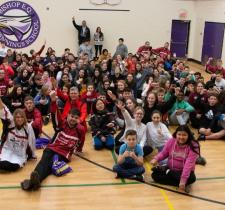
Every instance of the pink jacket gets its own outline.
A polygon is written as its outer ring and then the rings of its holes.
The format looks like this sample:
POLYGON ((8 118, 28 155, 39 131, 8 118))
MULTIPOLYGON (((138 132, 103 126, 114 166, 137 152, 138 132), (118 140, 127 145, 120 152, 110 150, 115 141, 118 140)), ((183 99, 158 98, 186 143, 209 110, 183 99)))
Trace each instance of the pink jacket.
POLYGON ((198 154, 197 154, 191 150, 190 146, 188 145, 181 146, 177 144, 177 140, 174 138, 168 140, 164 147, 164 148, 160 153, 155 156, 155 159, 159 162, 167 158, 168 158, 168 162, 167 164, 169 168, 169 169, 177 171, 182 171, 181 179, 180 182, 184 184, 186 184, 191 172, 195 170, 195 164, 197 157, 198 159, 198 154))

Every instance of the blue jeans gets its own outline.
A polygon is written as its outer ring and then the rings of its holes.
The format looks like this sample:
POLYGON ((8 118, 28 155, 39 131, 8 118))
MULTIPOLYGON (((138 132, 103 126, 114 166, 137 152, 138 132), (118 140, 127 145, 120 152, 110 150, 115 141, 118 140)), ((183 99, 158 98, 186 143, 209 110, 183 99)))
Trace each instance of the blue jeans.
POLYGON ((101 139, 99 137, 95 136, 93 140, 94 142, 94 147, 96 150, 100 150, 104 148, 110 149, 111 150, 113 149, 115 144, 114 141, 114 137, 112 135, 108 135, 106 138, 106 141, 105 142, 101 141, 101 139))
POLYGON ((142 175, 145 171, 144 167, 142 166, 138 166, 134 160, 132 158, 128 157, 129 158, 125 158, 125 160, 122 164, 118 164, 114 165, 113 170, 113 171, 117 173, 117 175, 121 178, 131 178, 133 176, 138 175, 142 175))

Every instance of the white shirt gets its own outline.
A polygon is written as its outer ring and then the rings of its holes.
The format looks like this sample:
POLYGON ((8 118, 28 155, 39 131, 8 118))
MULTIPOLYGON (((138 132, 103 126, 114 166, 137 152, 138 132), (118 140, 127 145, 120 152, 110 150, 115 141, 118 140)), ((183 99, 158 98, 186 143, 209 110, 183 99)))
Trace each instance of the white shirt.
POLYGON ((3 161, 7 161, 11 163, 18 164, 22 167, 23 167, 27 160, 27 156, 26 151, 28 146, 28 144, 31 149, 33 158, 34 157, 36 157, 35 152, 35 137, 33 129, 31 125, 32 124, 28 124, 22 128, 20 130, 14 127, 15 126, 13 118, 10 112, 7 107, 2 108, 4 109, 0 109, 0 118, 3 119, 9 119, 11 123, 10 122, 9 128, 14 128, 8 132, 7 138, 3 146, 0 156, 0 160, 3 161))
POLYGON ((123 112, 122 113, 124 117, 125 123, 125 130, 124 134, 120 139, 119 141, 122 142, 126 142, 125 135, 127 130, 135 130, 137 133, 137 143, 139 143, 143 148, 146 142, 146 125, 142 123, 139 126, 137 123, 135 119, 132 119, 128 111, 126 110, 123 112))
POLYGON ((170 132, 166 126, 162 123, 161 122, 158 124, 157 125, 152 122, 148 122, 150 123, 147 123, 146 128, 147 136, 147 140, 148 144, 149 144, 154 148, 155 148, 159 147, 164 146, 168 139, 172 138, 172 136, 170 132), (158 129, 161 129, 162 135, 158 133, 158 129))

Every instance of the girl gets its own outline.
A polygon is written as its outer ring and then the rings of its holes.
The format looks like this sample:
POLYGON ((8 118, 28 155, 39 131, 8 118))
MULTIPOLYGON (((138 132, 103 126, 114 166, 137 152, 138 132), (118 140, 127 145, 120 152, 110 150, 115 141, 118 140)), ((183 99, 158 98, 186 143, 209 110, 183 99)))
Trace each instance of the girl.
POLYGON ((196 177, 194 172, 195 168, 195 163, 199 155, 200 151, 199 142, 195 141, 191 131, 187 125, 180 125, 176 130, 172 138, 168 140, 163 149, 159 154, 157 154, 151 162, 152 165, 155 166, 161 161, 168 158, 167 167, 155 167, 151 170, 153 171, 152 176, 153 180, 158 183, 163 184, 175 186, 179 186, 179 191, 186 191, 190 190, 186 187, 188 186, 196 181, 196 177))
POLYGON ((4 120, 9 122, 8 128, 4 132, 2 138, 1 146, 0 163, 0 169, 8 171, 15 171, 24 166, 28 158, 27 152, 29 148, 30 153, 29 157, 36 158, 35 151, 35 138, 32 126, 27 123, 25 112, 21 109, 16 109, 13 115, 13 117, 9 110, 5 105, 0 98, 0 118, 4 120))
POLYGON ((93 113, 95 113, 91 118, 89 122, 89 124, 91 127, 94 145, 95 150, 100 150, 104 148, 104 147, 111 150, 114 148, 114 139, 113 134, 115 133, 115 129, 114 114, 107 111, 104 103, 101 99, 97 99, 96 103, 94 103, 93 108, 93 113))
POLYGON ((15 110, 15 109, 19 108, 23 108, 24 104, 24 100, 25 96, 22 90, 22 87, 19 85, 15 85, 12 91, 8 96, 7 98, 8 98, 7 102, 9 106, 8 106, 12 114, 15 110))
POLYGON ((102 49, 104 38, 104 36, 102 32, 100 27, 97 27, 96 32, 94 35, 94 39, 95 53, 95 55, 96 59, 98 55, 98 51, 99 51, 99 55, 103 54, 102 53, 102 49))
POLYGON ((147 140, 153 148, 156 148, 159 152, 162 151, 163 148, 168 139, 172 138, 172 136, 170 132, 166 126, 161 122, 162 118, 162 114, 157 110, 153 110, 152 117, 151 116, 152 122, 147 123, 146 128, 147 126, 146 132, 147 130, 147 140))
POLYGON ((19 76, 15 78, 15 83, 21 85, 24 92, 27 92, 29 89, 29 83, 30 75, 29 75, 27 70, 25 69, 23 69, 20 75, 17 75, 19 76))
MULTIPOLYGON (((125 134, 127 130, 131 129, 136 130, 137 134, 137 143, 140 144, 143 149, 144 153, 144 156, 146 156, 150 154, 153 150, 150 146, 146 145, 146 125, 141 122, 143 118, 144 114, 144 112, 143 108, 139 106, 135 108, 134 115, 134 120, 129 113, 125 108, 125 106, 122 101, 118 101, 117 106, 121 111, 125 121, 125 132, 124 132, 125 134)), ((115 149, 115 150, 118 155, 120 145, 122 145, 125 141, 126 143, 125 136, 124 134, 119 140, 119 142, 117 142, 117 146, 115 149)))

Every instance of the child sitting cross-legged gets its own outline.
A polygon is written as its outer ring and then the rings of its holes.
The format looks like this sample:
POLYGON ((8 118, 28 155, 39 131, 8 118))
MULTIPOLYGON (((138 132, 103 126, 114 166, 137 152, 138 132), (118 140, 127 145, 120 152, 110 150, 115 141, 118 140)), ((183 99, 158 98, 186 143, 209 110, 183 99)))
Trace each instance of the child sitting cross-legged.
POLYGON ((134 130, 127 130, 125 135, 126 143, 122 144, 120 148, 119 153, 118 160, 117 164, 113 166, 113 171, 117 173, 117 178, 127 178, 134 179, 139 181, 143 181, 143 175, 142 175, 145 171, 144 167, 143 166, 143 150, 141 146, 137 143, 137 132, 134 130))
POLYGON ((89 124, 91 128, 93 139, 94 147, 96 150, 100 150, 104 148, 104 147, 111 150, 114 148, 114 139, 113 135, 115 132, 115 120, 114 122, 115 114, 111 112, 110 112, 106 109, 105 104, 101 99, 97 99, 97 100, 93 105, 93 114, 90 119, 89 124))
POLYGON ((175 186, 179 186, 179 190, 189 192, 189 185, 196 181, 196 177, 194 172, 195 168, 195 163, 198 157, 200 152, 199 143, 195 141, 191 131, 187 125, 182 125, 178 127, 173 135, 173 138, 169 139, 160 153, 155 156, 151 162, 152 165, 157 167, 152 168, 153 174, 152 172, 152 177, 155 182, 162 184, 175 186), (158 163, 167 158, 168 158, 167 166, 157 166, 158 163))

